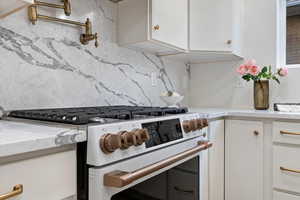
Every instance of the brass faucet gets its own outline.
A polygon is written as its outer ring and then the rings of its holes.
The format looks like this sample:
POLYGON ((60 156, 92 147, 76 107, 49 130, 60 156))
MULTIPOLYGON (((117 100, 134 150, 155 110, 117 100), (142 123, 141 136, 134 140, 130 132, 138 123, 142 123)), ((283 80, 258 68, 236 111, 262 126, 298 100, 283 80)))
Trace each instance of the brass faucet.
POLYGON ((85 23, 85 33, 80 35, 80 42, 85 45, 88 44, 89 41, 94 40, 95 40, 95 47, 98 47, 99 46, 98 41, 98 35, 97 33, 93 34, 92 31, 92 25, 88 17, 85 23))
POLYGON ((62 19, 54 17, 49 16, 41 15, 37 13, 37 5, 39 4, 34 4, 30 6, 29 5, 28 12, 29 19, 33 25, 35 25, 38 19, 48 20, 49 21, 53 21, 57 22, 66 23, 78 26, 85 27, 85 33, 81 34, 80 37, 80 41, 83 45, 87 45, 91 40, 95 40, 95 47, 97 47, 99 46, 98 41, 98 35, 97 33, 93 34, 92 31, 92 25, 88 17, 85 23, 83 23, 79 22, 70 20, 62 19))

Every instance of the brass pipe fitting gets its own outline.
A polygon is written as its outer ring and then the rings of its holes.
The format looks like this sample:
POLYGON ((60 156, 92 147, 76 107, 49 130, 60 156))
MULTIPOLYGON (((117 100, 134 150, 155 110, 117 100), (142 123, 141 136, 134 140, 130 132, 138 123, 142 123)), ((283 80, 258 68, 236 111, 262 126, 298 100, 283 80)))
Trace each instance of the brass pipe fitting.
POLYGON ((71 9, 70 0, 65 0, 61 1, 65 4, 62 5, 49 3, 45 2, 40 2, 42 1, 35 0, 35 3, 34 4, 38 6, 42 6, 56 8, 63 9, 65 13, 65 15, 70 16, 71 14, 71 9))
POLYGON ((83 45, 87 45, 91 40, 95 40, 95 47, 97 47, 99 46, 98 41, 98 34, 96 33, 93 34, 92 31, 92 25, 88 17, 85 23, 83 23, 79 22, 70 20, 62 19, 54 17, 49 16, 41 15, 37 13, 37 7, 34 3, 34 5, 29 6, 28 11, 28 15, 29 19, 33 25, 35 25, 38 19, 46 20, 51 21, 57 22, 70 24, 78 26, 85 27, 85 33, 81 34, 80 37, 80 41, 83 45))

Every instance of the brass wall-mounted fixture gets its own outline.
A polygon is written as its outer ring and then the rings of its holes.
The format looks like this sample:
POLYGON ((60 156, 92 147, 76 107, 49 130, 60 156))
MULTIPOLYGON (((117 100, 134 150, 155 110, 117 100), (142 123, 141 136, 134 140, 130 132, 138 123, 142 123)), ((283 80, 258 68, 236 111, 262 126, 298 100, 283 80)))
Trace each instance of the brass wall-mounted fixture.
POLYGON ((40 2, 42 1, 35 0, 34 3, 35 1, 35 5, 39 6, 43 6, 55 8, 63 9, 65 13, 65 15, 70 16, 71 14, 71 9, 70 0, 63 0, 61 1, 65 4, 62 5, 49 3, 45 2, 40 2))
POLYGON ((70 24, 83 27, 85 28, 85 33, 81 34, 80 37, 80 41, 83 45, 87 45, 91 40, 95 40, 95 47, 97 47, 99 46, 98 41, 98 34, 96 33, 93 34, 92 31, 92 25, 88 17, 85 23, 83 23, 75 21, 63 19, 58 18, 49 16, 41 15, 37 13, 37 5, 34 4, 34 5, 29 6, 28 11, 29 20, 30 20, 33 25, 35 25, 38 19, 39 19, 58 22, 70 24))

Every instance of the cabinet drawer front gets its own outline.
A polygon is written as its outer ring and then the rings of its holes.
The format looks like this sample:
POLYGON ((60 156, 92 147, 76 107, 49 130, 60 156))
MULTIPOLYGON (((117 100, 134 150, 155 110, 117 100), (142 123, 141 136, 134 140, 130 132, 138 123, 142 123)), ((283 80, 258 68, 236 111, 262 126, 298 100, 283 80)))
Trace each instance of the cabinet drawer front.
POLYGON ((8 194, 13 191, 13 187, 19 184, 23 184, 23 192, 14 197, 10 198, 12 200, 16 199, 19 200, 61 200, 76 194, 76 154, 75 150, 62 152, 40 157, 4 164, 0 164, 0 195, 8 194))
POLYGON ((300 196, 293 195, 281 192, 279 192, 275 191, 273 194, 273 200, 300 200, 300 196))
POLYGON ((292 144, 300 144, 300 123, 281 122, 274 122, 273 125, 273 141, 276 142, 292 144))
POLYGON ((273 166, 274 180, 273 187, 278 189, 285 190, 287 191, 300 193, 300 161, 299 157, 300 153, 300 148, 294 147, 278 146, 274 146, 273 149, 273 156, 274 162, 273 166))

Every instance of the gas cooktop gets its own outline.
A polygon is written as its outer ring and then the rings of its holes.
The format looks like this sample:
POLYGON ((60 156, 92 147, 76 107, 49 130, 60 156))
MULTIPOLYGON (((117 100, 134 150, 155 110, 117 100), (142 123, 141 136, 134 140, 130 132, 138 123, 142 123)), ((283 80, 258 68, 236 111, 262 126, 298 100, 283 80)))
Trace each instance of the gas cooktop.
POLYGON ((131 106, 103 106, 99 107, 88 107, 66 108, 45 109, 27 110, 20 110, 12 111, 8 113, 8 117, 20 118, 27 119, 45 121, 65 123, 66 124, 82 125, 94 122, 103 123, 120 120, 128 120, 159 116, 164 116, 170 114, 180 114, 187 113, 188 109, 184 107, 183 108, 169 107, 153 107, 131 106))

